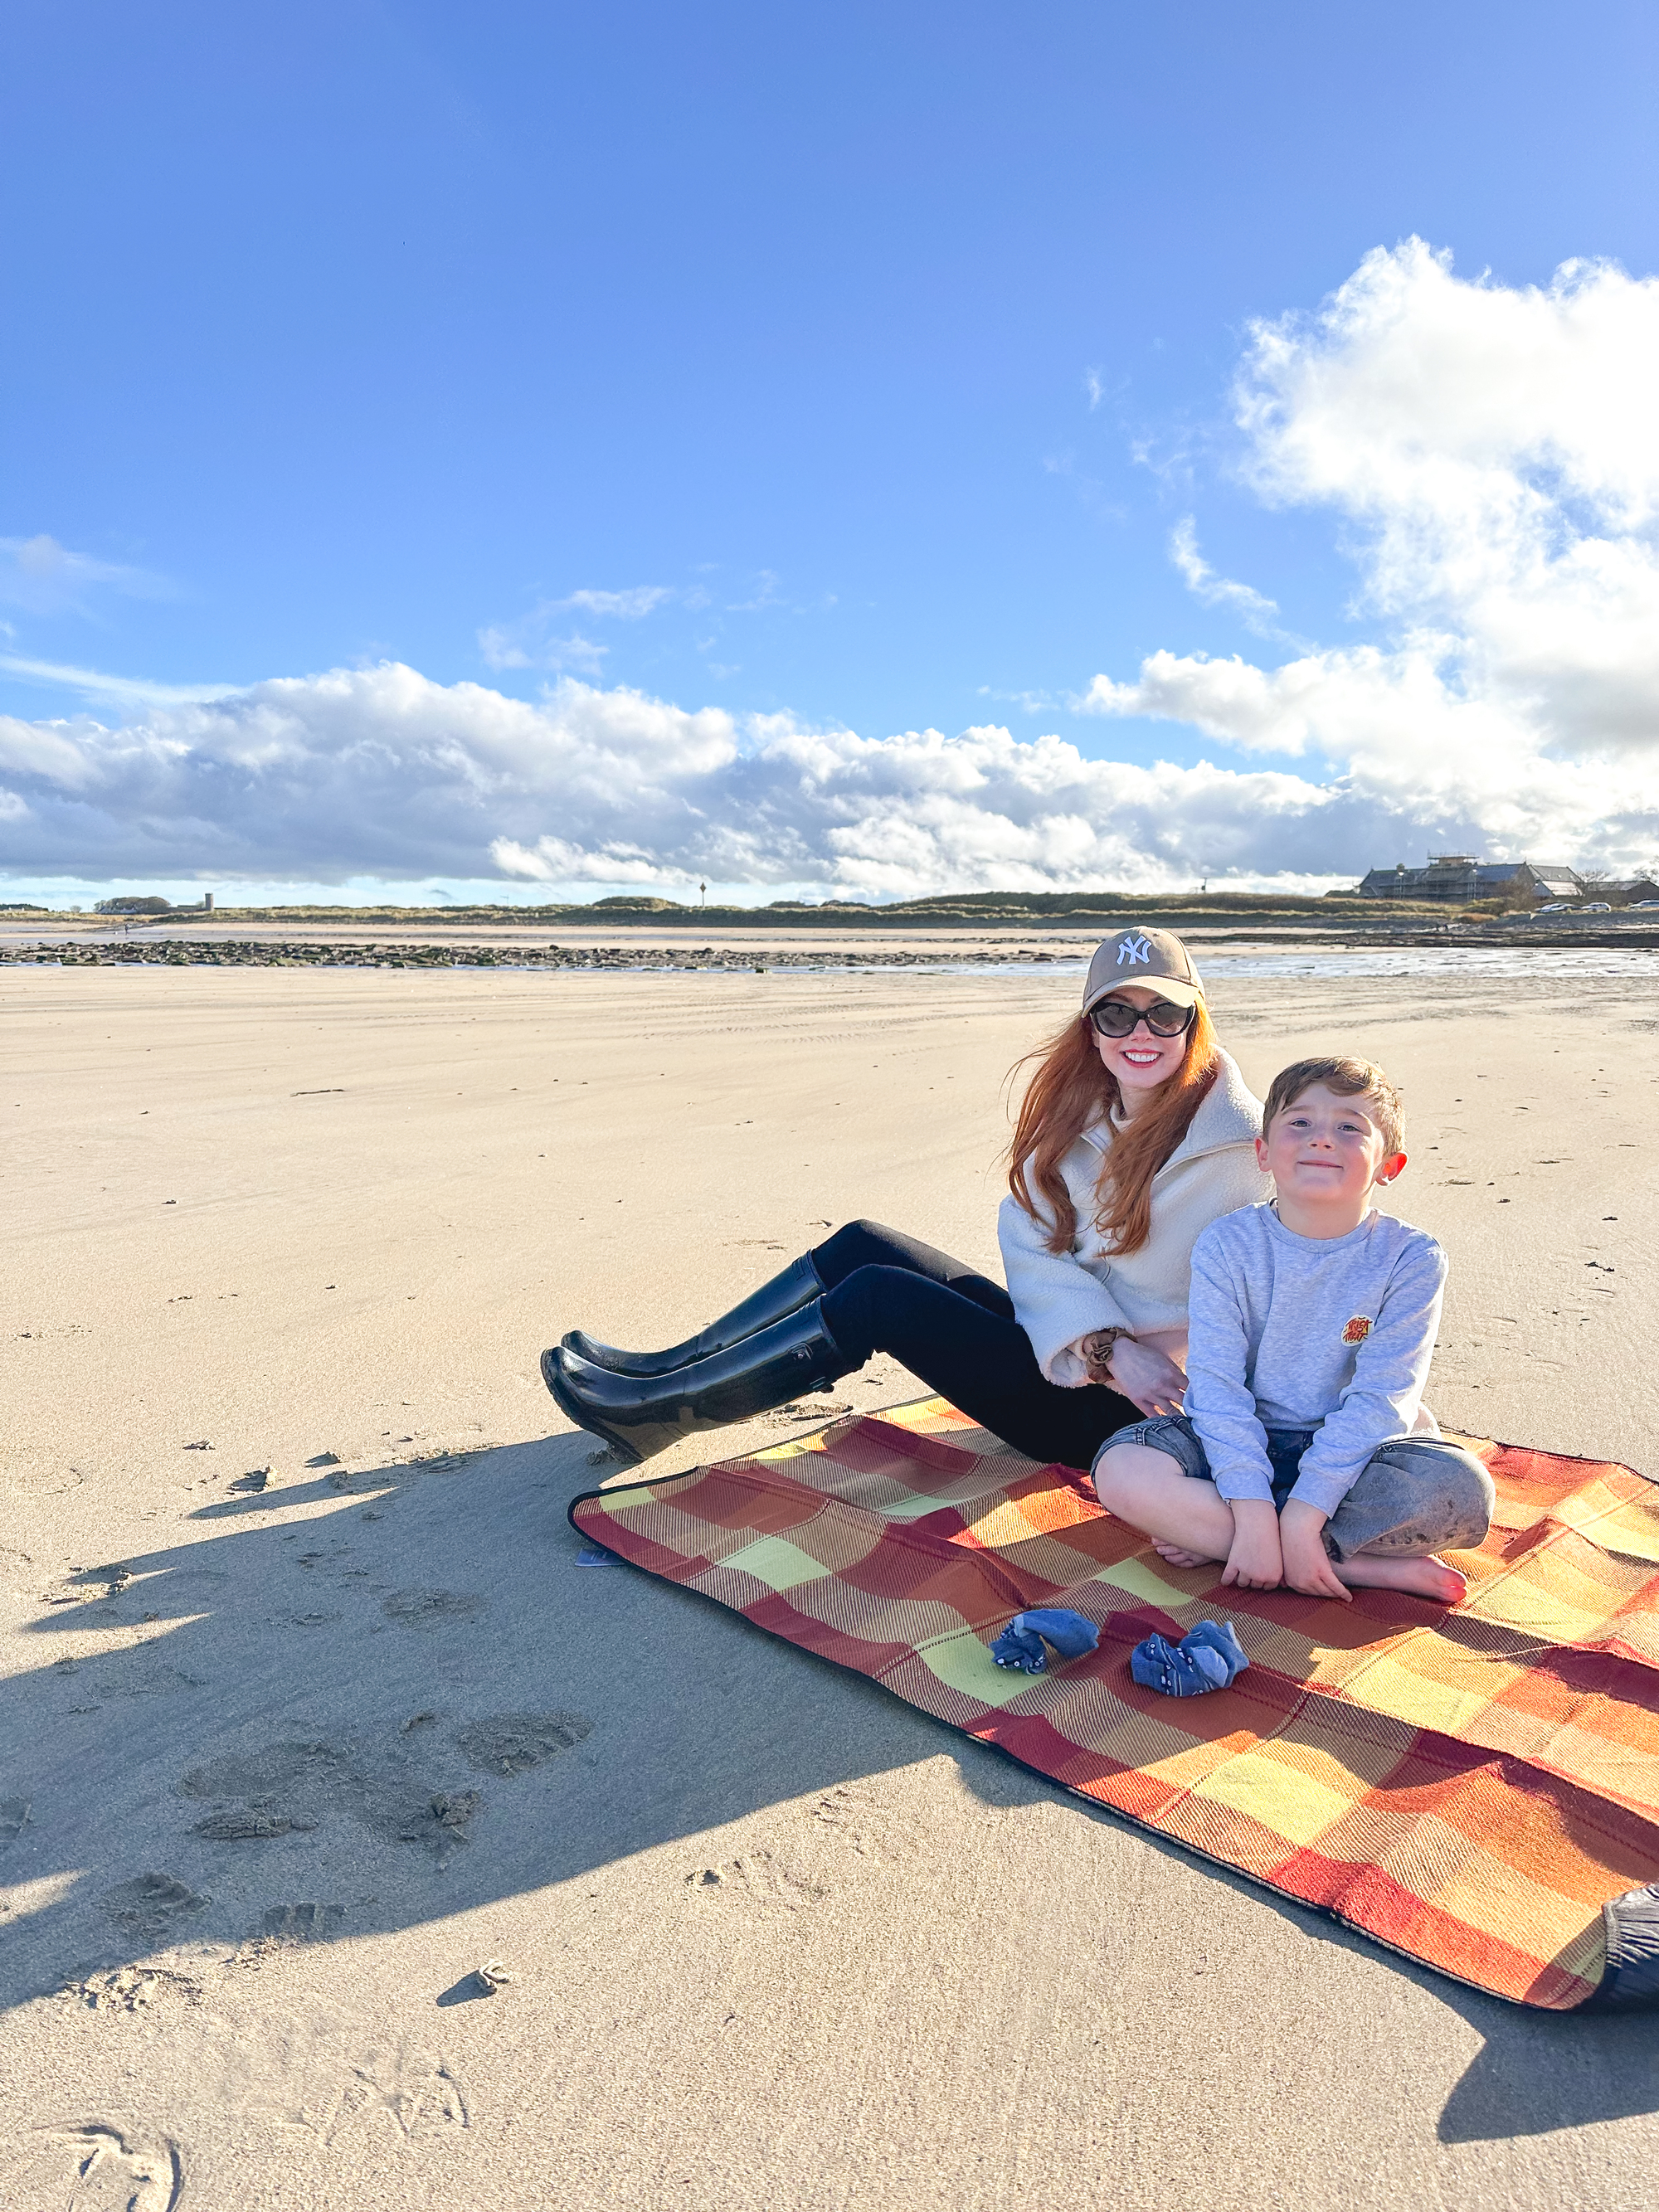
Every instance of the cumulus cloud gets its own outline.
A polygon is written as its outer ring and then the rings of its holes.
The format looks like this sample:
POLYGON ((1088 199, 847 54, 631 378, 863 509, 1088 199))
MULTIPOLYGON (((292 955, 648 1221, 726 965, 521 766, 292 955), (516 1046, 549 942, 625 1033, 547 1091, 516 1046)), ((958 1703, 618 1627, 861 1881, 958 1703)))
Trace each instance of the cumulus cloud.
POLYGON ((1270 847, 1277 870, 1321 871, 1340 797, 1282 770, 1130 766, 1091 760, 1055 736, 1021 743, 1000 726, 866 739, 848 730, 805 731, 785 717, 736 718, 566 679, 544 702, 526 704, 479 684, 439 685, 406 666, 389 665, 259 684, 223 698, 162 708, 116 728, 87 719, 35 724, 0 717, 0 788, 15 804, 0 840, 0 859, 11 872, 94 878, 222 874, 252 878, 499 875, 520 882, 811 884, 881 897, 963 885, 1035 888, 1188 879, 1194 865, 1255 872, 1270 847))
POLYGON ((1566 264, 1548 286, 1516 289, 1455 278, 1449 258, 1415 240, 1371 255, 1317 314, 1255 328, 1237 392, 1246 478, 1267 501, 1332 510, 1358 564, 1355 611, 1380 626, 1380 642, 1308 653, 1273 669, 1235 659, 1154 653, 1131 683, 1097 677, 1085 702, 1101 714, 1164 716, 1243 750, 1321 757, 1354 799, 1393 805, 1427 828, 1511 852, 1581 853, 1617 863, 1648 857, 1659 836, 1659 424, 1650 398, 1659 381, 1659 283, 1600 263, 1566 264))
MULTIPOLYGON (((495 666, 558 664, 562 678, 536 703, 393 665, 269 682, 216 698, 150 697, 106 689, 124 720, 0 720, 0 866, 32 875, 401 880, 488 875, 512 883, 784 884, 884 897, 949 888, 1175 887, 1195 879, 1331 881, 1437 845, 1634 867, 1659 854, 1659 283, 1577 263, 1540 288, 1457 279, 1447 258, 1413 241, 1371 256, 1319 311, 1253 331, 1237 389, 1242 475, 1262 501, 1325 510, 1354 566, 1363 642, 1291 648, 1282 661, 1155 651, 1132 678, 1098 675, 1079 705, 1103 716, 1155 717, 1192 731, 1222 758, 1140 765, 1094 758, 1054 734, 1021 741, 997 725, 876 737, 674 704, 596 683, 605 647, 559 619, 642 620, 667 600, 666 587, 583 591, 487 635, 495 666)), ((1199 601, 1267 628, 1273 601, 1212 571, 1192 521, 1176 528, 1171 556, 1199 601)))

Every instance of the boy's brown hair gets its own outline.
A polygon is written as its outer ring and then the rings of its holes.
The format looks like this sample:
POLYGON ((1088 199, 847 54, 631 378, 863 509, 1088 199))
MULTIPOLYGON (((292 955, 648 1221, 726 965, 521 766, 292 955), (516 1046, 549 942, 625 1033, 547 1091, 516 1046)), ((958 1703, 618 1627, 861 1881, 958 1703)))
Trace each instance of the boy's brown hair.
POLYGON ((1279 1115, 1290 1109, 1308 1090, 1321 1085, 1340 1097, 1364 1097, 1383 1140, 1388 1158, 1404 1150, 1405 1114, 1401 1095, 1378 1065, 1356 1056, 1334 1055, 1303 1060, 1281 1071, 1273 1080, 1264 1105, 1263 1125, 1264 1134, 1279 1115))

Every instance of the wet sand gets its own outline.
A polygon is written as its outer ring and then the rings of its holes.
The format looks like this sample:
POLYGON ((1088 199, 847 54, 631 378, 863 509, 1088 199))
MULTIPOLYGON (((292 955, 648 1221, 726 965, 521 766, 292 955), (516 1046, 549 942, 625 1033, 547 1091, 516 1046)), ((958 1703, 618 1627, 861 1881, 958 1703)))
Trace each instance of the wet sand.
MULTIPOLYGON (((536 1355, 575 1322, 625 1343, 676 1339, 843 1218, 871 1214, 994 1267, 1003 1071, 1075 1003, 1073 975, 629 975, 5 968, 8 1266, 0 1302, 0 1626, 7 1682, 0 1738, 0 2201, 10 2207, 330 2206, 975 2208, 1107 2195, 1194 2208, 1645 2204, 1659 2145, 1659 2023, 1536 2017, 1460 1990, 1087 1808, 854 1680, 628 1569, 581 1567, 564 1505, 612 1469, 546 1399, 536 1355), (492 1959, 512 1977, 491 1996, 470 1978, 492 1959)), ((1301 1051, 1368 1051, 1407 1086, 1413 1159, 1397 1202, 1448 1245, 1453 1279, 1431 1398, 1447 1425, 1658 1469, 1654 1372, 1659 978, 1217 976, 1218 1025, 1257 1087, 1301 1051)), ((915 1393, 884 1361, 824 1403, 875 1407, 915 1393)), ((716 1449, 789 1433, 763 1420, 716 1449)))

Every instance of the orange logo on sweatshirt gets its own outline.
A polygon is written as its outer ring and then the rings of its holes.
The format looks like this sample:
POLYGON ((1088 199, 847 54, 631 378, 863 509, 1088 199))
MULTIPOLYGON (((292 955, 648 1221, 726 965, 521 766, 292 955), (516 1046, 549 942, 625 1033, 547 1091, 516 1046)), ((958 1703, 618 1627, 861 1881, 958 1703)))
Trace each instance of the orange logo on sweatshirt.
POLYGON ((1341 1340, 1345 1344, 1358 1345, 1364 1342, 1370 1334, 1373 1324, 1370 1317, 1357 1316, 1348 1320, 1343 1329, 1341 1340))

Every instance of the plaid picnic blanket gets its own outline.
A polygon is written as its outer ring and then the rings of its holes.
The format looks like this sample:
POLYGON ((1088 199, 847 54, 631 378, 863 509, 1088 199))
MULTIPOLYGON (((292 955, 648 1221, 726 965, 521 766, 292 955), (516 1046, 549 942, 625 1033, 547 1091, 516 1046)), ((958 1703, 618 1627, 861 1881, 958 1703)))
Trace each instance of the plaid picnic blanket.
POLYGON ((635 1565, 708 1595, 791 1643, 874 1678, 911 1704, 1084 1796, 1480 1989, 1557 2011, 1659 2002, 1659 1488, 1628 1468, 1467 1439, 1492 1468, 1499 1504, 1486 1544, 1459 1558, 1470 1593, 1453 1611, 1394 1592, 1357 1590, 1352 1604, 1223 1589, 1218 1566, 1176 1571, 1099 1505, 1078 1471, 1024 1461, 938 1399, 830 1425, 748 1457, 586 1493, 570 1508, 577 1528, 635 1565), (1152 1629, 1175 1640, 1204 1616, 1232 1620, 1252 1664, 1230 1691, 1174 1700, 1133 1684, 1129 1650, 1152 1629), (998 1668, 987 1649, 1016 1611, 1063 1603, 1100 1626, 1098 1650, 1037 1677, 998 1668))

